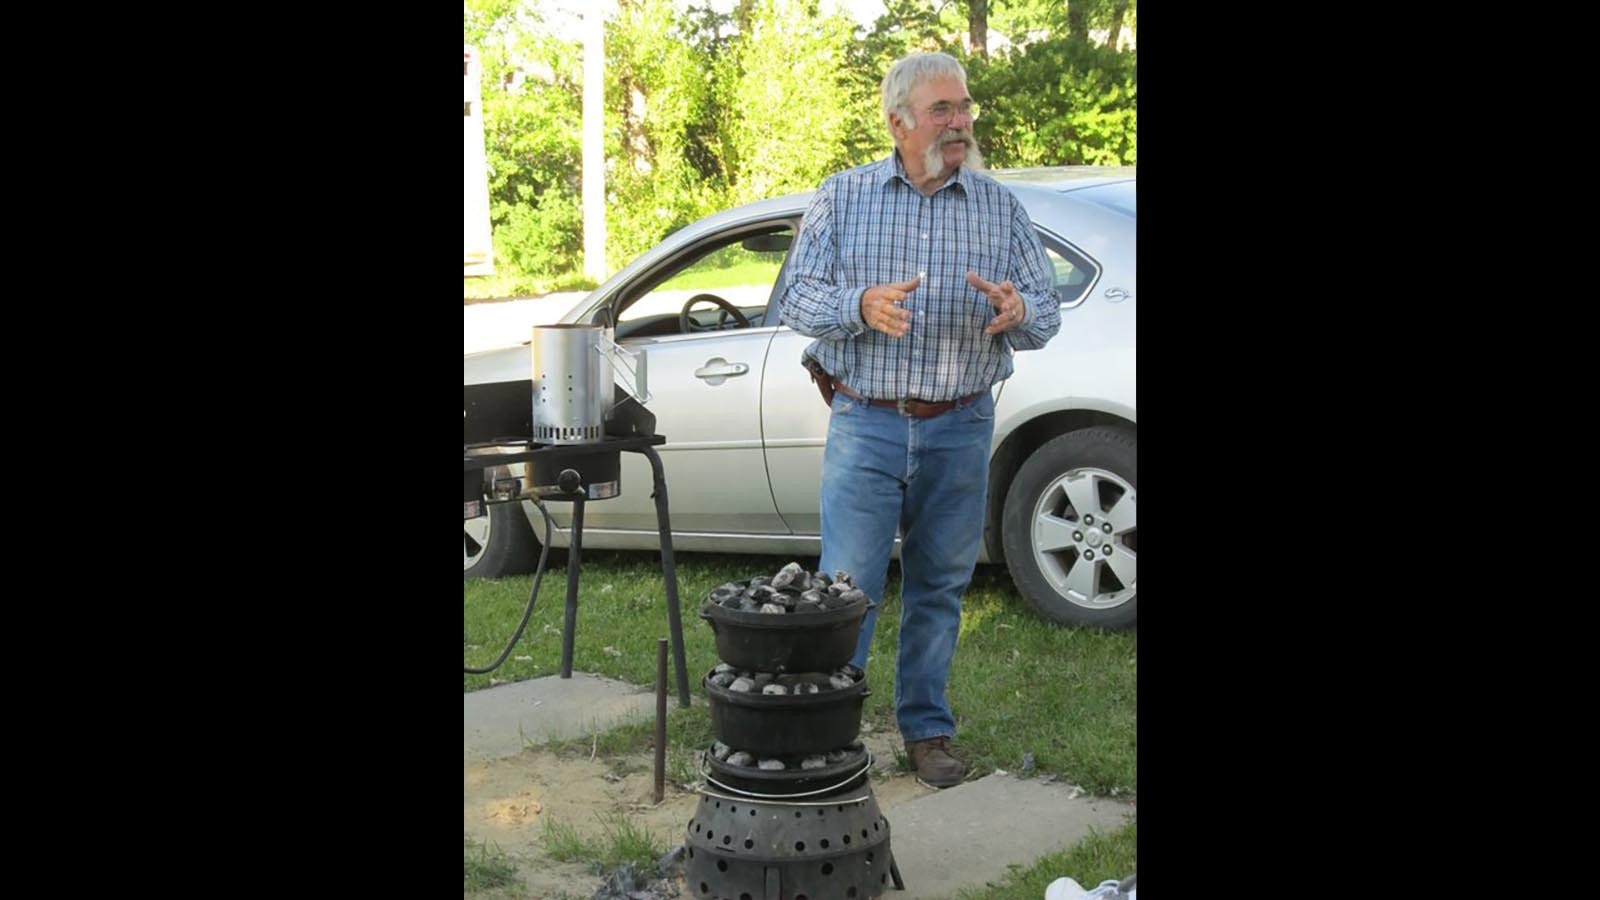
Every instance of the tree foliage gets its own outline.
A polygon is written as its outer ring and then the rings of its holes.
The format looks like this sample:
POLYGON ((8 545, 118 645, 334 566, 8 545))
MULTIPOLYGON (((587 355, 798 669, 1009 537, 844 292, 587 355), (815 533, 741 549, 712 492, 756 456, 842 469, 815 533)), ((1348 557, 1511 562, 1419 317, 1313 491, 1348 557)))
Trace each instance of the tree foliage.
POLYGON ((675 13, 670 0, 622 0, 618 16, 606 24, 606 64, 607 254, 609 266, 613 271, 672 231, 718 208, 723 198, 722 177, 705 147, 715 124, 713 69, 696 49, 695 35, 675 13))
POLYGON ((481 88, 489 180, 491 226, 497 266, 508 267, 534 277, 537 286, 576 268, 581 248, 580 174, 581 152, 581 59, 571 43, 560 40, 541 27, 543 23, 516 0, 468 0, 466 42, 478 47, 482 65, 481 88))
MULTIPOLYGON (((741 0, 727 13, 702 0, 619 0, 606 25, 605 147, 608 266, 613 270, 679 227, 721 207, 815 187, 828 173, 883 157, 892 148, 878 100, 881 80, 890 63, 909 52, 942 49, 967 65, 973 95, 985 108, 975 130, 992 167, 1077 163, 1132 164, 1136 158, 1136 56, 1085 40, 1082 29, 1132 29, 1136 10, 1131 0, 986 0, 989 31, 1007 39, 990 43, 987 56, 968 57, 972 9, 967 0, 885 0, 886 13, 869 28, 819 10, 818 0, 741 0)), ((496 263, 521 273, 524 290, 544 289, 581 269, 581 173, 582 47, 573 31, 546 17, 536 0, 465 0, 464 35, 484 59, 482 88, 496 263)))
POLYGON ((1075 164, 1136 165, 1136 85, 1135 55, 1131 52, 1118 52, 1067 36, 1035 42, 1001 60, 969 60, 969 90, 983 101, 983 115, 975 125, 979 145, 985 148, 992 165, 1008 167, 1075 164))
POLYGON ((1088 40, 1091 32, 1108 31, 1115 26, 1128 31, 1136 26, 1136 4, 1135 0, 1020 0, 990 0, 989 24, 992 29, 1007 36, 1013 43, 1022 43, 1034 37, 1069 37, 1076 40, 1088 40))
POLYGON ((843 15, 819 16, 816 0, 754 0, 750 32, 738 36, 736 81, 729 94, 730 147, 733 159, 731 197, 740 203, 812 188, 830 173, 855 164, 847 138, 862 131, 844 74, 855 25, 843 15))

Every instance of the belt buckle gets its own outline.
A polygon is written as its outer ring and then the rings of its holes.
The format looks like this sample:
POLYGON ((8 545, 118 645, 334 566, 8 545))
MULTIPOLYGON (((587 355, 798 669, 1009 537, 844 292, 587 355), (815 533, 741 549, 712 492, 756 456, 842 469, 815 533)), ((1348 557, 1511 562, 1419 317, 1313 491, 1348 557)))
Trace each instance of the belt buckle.
POLYGON ((906 405, 909 398, 901 397, 896 400, 896 407, 899 414, 903 416, 910 416, 911 414, 906 405))

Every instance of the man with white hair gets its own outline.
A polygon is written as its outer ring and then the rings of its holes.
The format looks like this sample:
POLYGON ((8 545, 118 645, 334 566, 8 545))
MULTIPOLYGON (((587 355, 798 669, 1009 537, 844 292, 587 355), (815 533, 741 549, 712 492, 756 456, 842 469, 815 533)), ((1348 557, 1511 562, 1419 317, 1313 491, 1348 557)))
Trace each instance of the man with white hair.
MULTIPOLYGON (((961 597, 971 580, 983 530, 994 406, 991 388, 1013 372, 1012 351, 1042 348, 1061 326, 1051 266, 1019 200, 986 174, 971 130, 978 113, 959 62, 944 53, 911 54, 893 65, 883 81, 883 109, 895 149, 889 158, 830 176, 815 194, 792 250, 781 321, 814 340, 802 359, 830 400, 831 413, 821 480, 822 571, 845 570, 874 601, 881 602, 897 527, 901 534, 902 604, 895 695, 896 717, 906 751, 923 783, 941 789, 961 782, 966 767, 949 749, 957 728, 945 692, 960 625, 961 597)), ((873 608, 864 621, 852 664, 864 672, 878 610, 873 608)))

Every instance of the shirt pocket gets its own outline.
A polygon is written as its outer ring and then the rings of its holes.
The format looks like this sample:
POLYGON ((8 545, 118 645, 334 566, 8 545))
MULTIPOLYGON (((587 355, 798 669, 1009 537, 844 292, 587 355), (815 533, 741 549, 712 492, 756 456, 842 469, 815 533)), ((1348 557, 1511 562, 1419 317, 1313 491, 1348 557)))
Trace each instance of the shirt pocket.
POLYGON ((857 218, 862 220, 839 232, 839 254, 843 283, 852 287, 903 282, 913 279, 917 273, 916 227, 891 217, 879 222, 866 222, 863 216, 857 218))
MULTIPOLYGON (((985 292, 965 282, 965 271, 963 271, 963 285, 969 302, 965 310, 967 325, 981 332, 998 312, 985 292)), ((997 285, 1007 278, 1007 258, 1002 253, 988 252, 978 252, 970 255, 967 267, 981 278, 997 285)))
POLYGON ((997 285, 1008 277, 1008 259, 1004 253, 981 250, 969 254, 967 268, 975 272, 980 277, 997 285))
POLYGON ((1004 279, 1008 256, 1009 235, 996 230, 987 216, 974 216, 963 221, 954 229, 956 240, 954 251, 963 275, 969 270, 977 272, 979 276, 996 283, 1004 279))

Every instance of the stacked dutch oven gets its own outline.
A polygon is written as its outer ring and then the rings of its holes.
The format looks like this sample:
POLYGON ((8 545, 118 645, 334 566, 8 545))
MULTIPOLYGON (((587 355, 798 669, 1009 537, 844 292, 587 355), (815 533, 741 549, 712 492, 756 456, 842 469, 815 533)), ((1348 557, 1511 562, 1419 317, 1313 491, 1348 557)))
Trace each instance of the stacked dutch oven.
POLYGON ((775 574, 722 585, 711 592, 699 614, 714 628, 719 663, 704 679, 715 742, 704 756, 706 786, 696 815, 687 828, 686 873, 690 895, 700 900, 864 898, 878 897, 890 883, 903 887, 889 851, 889 826, 877 807, 868 776, 871 756, 857 739, 867 687, 863 674, 849 665, 870 600, 844 572, 810 573, 792 562, 775 574))

